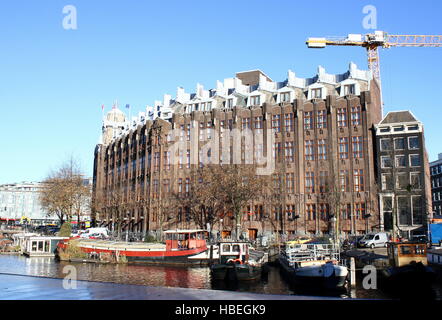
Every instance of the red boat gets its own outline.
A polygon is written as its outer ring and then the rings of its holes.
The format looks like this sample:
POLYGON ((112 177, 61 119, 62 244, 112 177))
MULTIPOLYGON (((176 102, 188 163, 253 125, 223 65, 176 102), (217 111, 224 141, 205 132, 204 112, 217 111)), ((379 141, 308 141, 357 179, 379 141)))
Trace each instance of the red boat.
POLYGON ((202 230, 170 230, 164 232, 166 236, 165 244, 161 243, 127 242, 103 240, 73 238, 59 243, 58 248, 63 250, 67 249, 70 244, 74 244, 83 252, 88 254, 89 258, 95 258, 104 255, 115 257, 125 256, 127 262, 138 262, 160 264, 182 265, 197 264, 201 262, 199 259, 188 259, 194 256, 207 251, 205 236, 206 231, 202 230))

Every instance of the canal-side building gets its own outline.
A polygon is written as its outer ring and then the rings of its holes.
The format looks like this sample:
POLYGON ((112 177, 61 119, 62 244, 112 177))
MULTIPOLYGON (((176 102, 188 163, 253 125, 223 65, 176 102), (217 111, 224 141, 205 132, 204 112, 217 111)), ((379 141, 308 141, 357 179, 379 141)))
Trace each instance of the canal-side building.
POLYGON ((0 219, 4 221, 7 220, 15 220, 19 221, 26 218, 31 220, 36 223, 40 222, 42 223, 50 220, 47 215, 47 213, 41 207, 39 199, 39 191, 42 186, 40 182, 23 182, 21 183, 13 183, 0 185, 0 219))
POLYGON ((376 146, 380 212, 380 230, 392 231, 394 223, 400 236, 408 238, 414 235, 425 234, 428 220, 431 216, 432 209, 430 180, 428 158, 425 147, 424 130, 423 124, 409 111, 397 111, 388 113, 376 127, 376 146))
POLYGON ((438 153, 438 159, 430 163, 431 187, 432 194, 433 212, 434 216, 442 216, 442 153, 438 153))
MULTIPOLYGON (((195 93, 187 93, 179 86, 175 99, 168 95, 130 122, 118 108, 111 110, 104 118, 102 140, 95 148, 94 179, 94 216, 97 224, 124 231, 146 232, 176 228, 189 228, 195 225, 185 216, 186 208, 178 208, 175 214, 165 219, 160 218, 162 200, 170 197, 171 192, 185 192, 189 188, 191 171, 205 161, 226 165, 231 164, 236 160, 240 163, 263 164, 256 159, 264 158, 265 173, 272 175, 283 186, 282 201, 277 207, 264 201, 254 201, 245 210, 257 213, 242 223, 242 233, 249 238, 271 235, 278 231, 290 237, 299 234, 321 235, 331 232, 331 214, 329 190, 333 189, 339 197, 336 222, 342 234, 359 234, 379 228, 380 220, 378 211, 374 146, 374 125, 382 119, 379 88, 369 71, 359 70, 352 62, 348 71, 342 74, 327 74, 322 66, 313 78, 299 78, 290 70, 286 79, 280 82, 274 81, 260 70, 240 72, 233 78, 217 81, 215 88, 208 90, 198 83, 195 93), (255 138, 234 140, 234 131, 243 137, 250 131, 255 138), (241 142, 235 146, 232 140, 241 142), (262 140, 256 138, 259 133, 262 140)), ((227 235, 234 229, 233 220, 225 219, 211 228, 227 235)))

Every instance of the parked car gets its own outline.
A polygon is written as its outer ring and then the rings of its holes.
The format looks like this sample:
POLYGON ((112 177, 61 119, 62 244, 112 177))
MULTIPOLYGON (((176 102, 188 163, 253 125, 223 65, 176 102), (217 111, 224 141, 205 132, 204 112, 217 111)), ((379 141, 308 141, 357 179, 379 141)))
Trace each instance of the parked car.
POLYGON ((358 242, 358 246, 363 247, 371 248, 380 247, 387 247, 387 243, 390 241, 389 236, 386 232, 380 232, 378 233, 369 233, 363 236, 358 242))

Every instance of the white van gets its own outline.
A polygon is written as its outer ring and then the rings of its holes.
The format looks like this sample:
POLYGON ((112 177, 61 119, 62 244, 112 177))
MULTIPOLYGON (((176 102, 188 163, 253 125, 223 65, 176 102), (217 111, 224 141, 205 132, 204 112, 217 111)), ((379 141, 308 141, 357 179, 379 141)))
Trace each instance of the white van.
POLYGON ((371 248, 380 247, 387 247, 387 243, 389 242, 389 235, 385 232, 381 232, 377 233, 369 233, 365 235, 359 240, 358 245, 361 247, 367 247, 371 248))
POLYGON ((84 238, 97 237, 101 236, 105 238, 107 238, 109 235, 108 229, 106 228, 88 228, 88 229, 80 234, 80 238, 84 238))

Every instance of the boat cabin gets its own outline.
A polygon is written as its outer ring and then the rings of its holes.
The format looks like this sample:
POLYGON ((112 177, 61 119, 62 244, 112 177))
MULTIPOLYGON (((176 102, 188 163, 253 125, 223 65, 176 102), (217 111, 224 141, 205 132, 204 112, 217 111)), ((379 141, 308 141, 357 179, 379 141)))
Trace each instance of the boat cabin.
POLYGON ((169 230, 164 232, 166 236, 166 251, 182 250, 186 250, 198 248, 202 248, 206 247, 206 230, 169 230))
POLYGON ((226 241, 219 243, 219 258, 221 264, 225 264, 231 261, 235 262, 236 261, 243 263, 247 263, 249 256, 249 243, 245 242, 226 241))
POLYGON ((66 237, 62 237, 40 236, 31 236, 26 238, 25 237, 22 250, 24 255, 31 257, 37 256, 40 257, 51 257, 55 256, 55 251, 59 242, 70 238, 66 237))
POLYGON ((425 265, 427 265, 427 247, 425 243, 405 242, 398 242, 400 243, 393 242, 389 242, 388 245, 388 257, 390 265, 396 267, 407 265, 414 261, 416 263, 420 262, 425 265))

